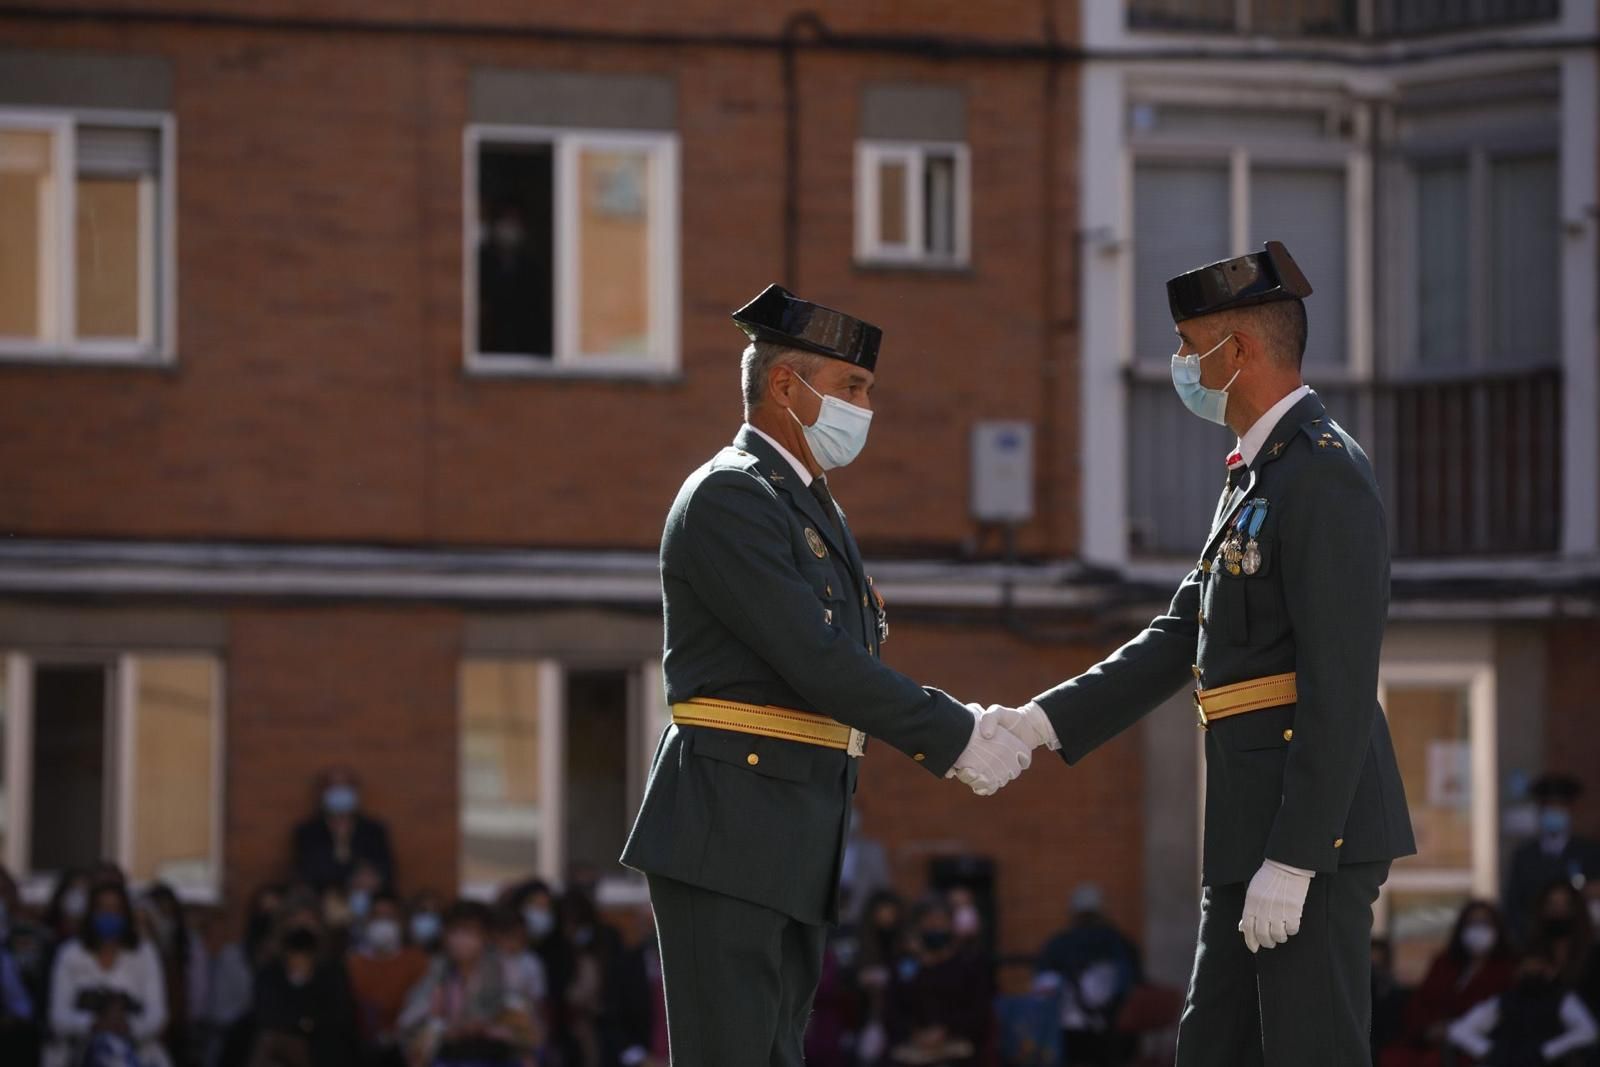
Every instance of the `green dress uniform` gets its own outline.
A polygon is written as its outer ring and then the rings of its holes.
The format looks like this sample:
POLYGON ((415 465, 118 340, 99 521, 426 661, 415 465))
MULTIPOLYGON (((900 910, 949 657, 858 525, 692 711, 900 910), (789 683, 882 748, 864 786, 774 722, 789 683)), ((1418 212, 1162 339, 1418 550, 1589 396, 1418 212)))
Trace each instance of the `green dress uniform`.
POLYGON ((1195 963, 1179 1033, 1178 1067, 1350 1067, 1369 1063, 1371 909, 1393 859, 1416 852, 1407 806, 1387 723, 1377 698, 1380 651, 1389 598, 1389 563, 1383 506, 1370 464, 1357 443, 1328 416, 1320 399, 1309 392, 1277 422, 1251 464, 1231 472, 1198 563, 1182 581, 1165 615, 1090 671, 1038 697, 1068 763, 1074 763, 1166 701, 1189 682, 1207 691, 1292 673, 1296 692, 1291 701, 1213 720, 1206 728, 1202 912, 1195 963), (1249 880, 1267 859, 1313 872, 1299 932, 1283 944, 1251 954, 1238 929, 1249 880))
MULTIPOLYGON (((839 871, 860 761, 841 749, 697 725, 668 727, 657 747, 644 799, 621 862, 647 875, 661 950, 673 1063, 685 1067, 801 1067, 803 1033, 821 968, 826 924, 837 920, 839 871)), ((664 694, 673 706, 702 697, 825 715, 901 751, 939 777, 952 767, 973 733, 973 716, 963 705, 890 669, 878 659, 886 625, 846 519, 823 487, 810 487, 782 453, 747 425, 731 445, 687 478, 667 516, 660 557, 665 621, 664 694)))

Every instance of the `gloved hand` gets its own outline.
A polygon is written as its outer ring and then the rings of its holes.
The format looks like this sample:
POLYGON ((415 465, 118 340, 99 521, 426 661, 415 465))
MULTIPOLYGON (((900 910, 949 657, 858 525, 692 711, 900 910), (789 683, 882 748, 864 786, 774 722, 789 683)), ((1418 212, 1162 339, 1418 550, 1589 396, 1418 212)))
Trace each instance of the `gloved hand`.
POLYGON ((968 704, 968 709, 974 714, 974 728, 967 745, 945 777, 955 777, 970 787, 976 795, 988 797, 1013 780, 1031 764, 1031 748, 1014 734, 995 723, 988 726, 986 735, 984 723, 991 716, 978 705, 968 704))
POLYGON ((980 727, 988 738, 996 728, 1004 729, 1016 735, 1032 749, 1043 745, 1054 751, 1060 748, 1059 740, 1043 708, 1034 701, 1019 708, 1015 708, 999 705, 991 705, 986 716, 981 720, 980 727))
POLYGON ((1249 883, 1238 929, 1243 935, 1247 946, 1253 954, 1261 948, 1272 948, 1299 932, 1304 904, 1314 872, 1292 867, 1267 859, 1249 883))

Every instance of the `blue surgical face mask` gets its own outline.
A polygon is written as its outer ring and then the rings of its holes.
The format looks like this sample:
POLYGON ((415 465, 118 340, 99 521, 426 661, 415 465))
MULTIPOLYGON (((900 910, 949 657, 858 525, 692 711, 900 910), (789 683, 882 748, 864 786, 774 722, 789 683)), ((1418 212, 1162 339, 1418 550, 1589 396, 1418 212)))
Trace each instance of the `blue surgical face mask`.
POLYGON ((1185 407, 1197 416, 1220 425, 1226 425, 1225 414, 1229 389, 1238 376, 1238 370, 1221 389, 1206 388, 1201 383, 1201 362, 1233 337, 1230 333, 1204 354, 1173 355, 1171 361, 1171 377, 1176 390, 1185 407))
POLYGON ((536 941, 541 941, 553 931, 555 924, 555 918, 552 912, 547 908, 535 906, 528 906, 522 913, 529 936, 536 941))
POLYGON ((346 785, 335 785, 327 788, 323 795, 324 810, 331 814, 339 815, 352 813, 357 809, 359 800, 357 791, 353 787, 346 785))
POLYGON ((114 941, 119 940, 124 936, 127 929, 126 919, 119 913, 100 913, 93 916, 91 923, 95 935, 102 941, 114 941))
POLYGON ((1570 830, 1571 824, 1571 814, 1563 808, 1543 808, 1540 813, 1539 825, 1542 833, 1548 836, 1555 837, 1565 836, 1570 830))
POLYGON ((413 942, 419 944, 430 944, 437 939, 441 931, 441 921, 438 915, 431 912, 419 912, 411 917, 410 924, 410 934, 413 942))
POLYGON ((801 382, 821 399, 821 409, 815 423, 807 427, 791 409, 789 414, 799 423, 815 458, 823 470, 831 470, 848 465, 860 454, 866 442, 873 414, 870 410, 850 404, 836 397, 821 394, 801 378, 801 382))

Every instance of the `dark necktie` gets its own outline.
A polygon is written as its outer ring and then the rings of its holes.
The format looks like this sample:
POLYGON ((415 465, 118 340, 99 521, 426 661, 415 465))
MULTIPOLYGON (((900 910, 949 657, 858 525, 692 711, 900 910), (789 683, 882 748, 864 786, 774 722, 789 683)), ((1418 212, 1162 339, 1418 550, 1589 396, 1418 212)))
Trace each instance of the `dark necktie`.
POLYGON ((813 479, 810 488, 813 494, 817 498, 832 529, 837 533, 839 529, 839 522, 837 509, 835 503, 827 486, 825 478, 818 477, 813 479))

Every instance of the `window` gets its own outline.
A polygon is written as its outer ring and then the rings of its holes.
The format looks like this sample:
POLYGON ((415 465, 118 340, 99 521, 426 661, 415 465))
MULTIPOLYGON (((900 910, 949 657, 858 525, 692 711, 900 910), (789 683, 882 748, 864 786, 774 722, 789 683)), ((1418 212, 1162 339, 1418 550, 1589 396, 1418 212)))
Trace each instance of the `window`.
POLYGON ((1497 895, 1498 812, 1493 668, 1463 660, 1452 662, 1404 662, 1385 664, 1380 688, 1408 801, 1419 853, 1397 861, 1376 910, 1377 926, 1391 938, 1401 981, 1419 982, 1431 958, 1444 946, 1461 905, 1473 897, 1492 899, 1497 895))
POLYGON ((952 142, 918 143, 863 141, 857 145, 857 257, 861 262, 960 267, 969 259, 969 159, 966 144, 952 142))
POLYGON ((69 113, 0 111, 0 230, 9 238, 0 245, 0 354, 38 358, 154 359, 170 354, 171 328, 173 199, 170 118, 99 112, 69 113))
POLYGON ((650 663, 632 667, 568 667, 547 658, 483 657, 464 660, 459 675, 462 795, 460 878, 465 892, 483 894, 531 874, 562 881, 575 868, 586 868, 610 878, 626 877, 617 862, 640 800, 650 759, 667 719, 658 699, 645 703, 643 693, 659 694, 659 664, 650 663))
POLYGON ((221 776, 221 669, 214 656, 172 653, 126 654, 110 658, 16 654, 5 655, 0 730, 3 743, 3 855, 7 866, 42 881, 63 870, 88 866, 105 857, 114 858, 137 883, 162 879, 193 899, 215 899, 220 887, 221 776))
POLYGON ((635 374, 670 373, 677 367, 678 233, 676 137, 660 133, 606 133, 480 124, 467 129, 467 350, 469 366, 484 371, 635 374))

